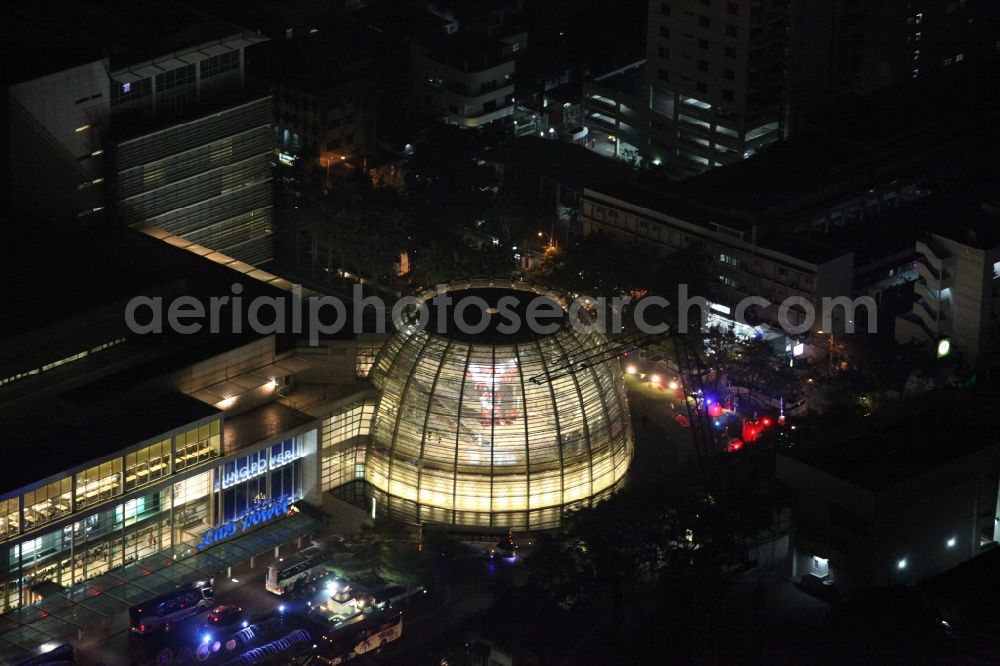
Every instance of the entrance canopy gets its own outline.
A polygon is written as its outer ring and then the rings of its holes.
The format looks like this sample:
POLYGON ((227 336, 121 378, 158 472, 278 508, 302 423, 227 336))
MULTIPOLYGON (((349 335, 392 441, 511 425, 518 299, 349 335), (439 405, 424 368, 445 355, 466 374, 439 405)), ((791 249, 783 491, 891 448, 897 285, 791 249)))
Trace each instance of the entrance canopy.
MULTIPOLYGON (((126 612, 131 606, 195 581, 206 580, 230 566, 238 564, 319 529, 320 521, 300 513, 272 523, 246 534, 198 551, 191 545, 183 544, 149 556, 50 596, 39 602, 0 616, 0 663, 14 663, 38 653, 41 646, 51 649, 75 636, 78 630, 97 625, 106 619, 126 612)), ((121 627, 112 627, 112 632, 117 632, 121 627)))

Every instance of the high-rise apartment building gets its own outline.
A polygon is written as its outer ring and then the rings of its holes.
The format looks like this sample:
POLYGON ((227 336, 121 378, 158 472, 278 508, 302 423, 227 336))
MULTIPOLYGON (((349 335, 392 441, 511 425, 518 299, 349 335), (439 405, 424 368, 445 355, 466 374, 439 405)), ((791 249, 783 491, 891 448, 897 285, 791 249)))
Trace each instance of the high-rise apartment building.
POLYGON ((1000 215, 996 205, 969 200, 958 204, 946 201, 936 201, 923 207, 922 215, 952 222, 951 228, 930 234, 916 243, 916 280, 913 285, 913 309, 896 318, 895 337, 899 343, 922 343, 931 346, 943 338, 948 338, 956 355, 969 366, 993 367, 997 364, 1000 353, 1000 236, 995 232, 1000 215))
POLYGON ((785 64, 788 41, 788 3, 784 0, 655 0, 650 3, 648 16, 647 77, 650 87, 650 158, 682 171, 696 172, 740 160, 784 135, 785 64))
POLYGON ((830 0, 826 2, 790 0, 789 103, 793 132, 798 121, 855 93, 863 94, 973 63, 981 63, 1000 58, 1000 4, 989 0, 830 0))
POLYGON ((967 62, 993 59, 1000 55, 1000 4, 990 0, 868 0, 864 64, 862 78, 863 91, 870 91, 967 62))

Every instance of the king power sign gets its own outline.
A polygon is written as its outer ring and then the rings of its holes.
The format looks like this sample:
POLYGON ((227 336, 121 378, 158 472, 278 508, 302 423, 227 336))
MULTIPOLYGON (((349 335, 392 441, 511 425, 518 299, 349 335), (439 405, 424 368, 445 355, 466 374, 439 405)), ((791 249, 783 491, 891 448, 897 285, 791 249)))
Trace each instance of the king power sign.
POLYGON ((293 503, 292 498, 280 498, 261 503, 253 506, 243 516, 227 522, 220 526, 206 531, 203 535, 203 540, 196 545, 199 550, 203 549, 249 531, 258 526, 287 515, 293 503))

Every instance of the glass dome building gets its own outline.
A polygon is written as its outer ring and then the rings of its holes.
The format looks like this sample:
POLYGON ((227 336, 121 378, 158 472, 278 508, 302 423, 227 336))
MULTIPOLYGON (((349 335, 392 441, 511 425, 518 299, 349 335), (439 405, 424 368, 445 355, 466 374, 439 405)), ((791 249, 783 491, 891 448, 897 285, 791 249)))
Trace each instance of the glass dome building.
MULTIPOLYGON (((407 521, 525 529, 545 529, 558 526, 564 509, 590 504, 612 492, 623 479, 633 455, 633 438, 620 363, 615 359, 567 373, 561 364, 597 349, 606 340, 602 333, 578 330, 568 323, 566 301, 558 294, 526 283, 482 280, 448 284, 447 293, 456 303, 461 297, 478 297, 491 318, 484 331, 464 333, 430 301, 439 292, 430 290, 417 298, 431 315, 424 326, 417 325, 417 307, 410 309, 398 331, 388 340, 376 360, 370 377, 381 394, 375 411, 364 475, 378 503, 388 507, 390 516, 407 521), (540 297, 556 303, 557 318, 545 320, 553 330, 542 334, 522 326, 514 332, 502 332, 499 302, 504 296, 523 322, 530 299, 540 297)), ((478 321, 473 313, 464 319, 478 321)))

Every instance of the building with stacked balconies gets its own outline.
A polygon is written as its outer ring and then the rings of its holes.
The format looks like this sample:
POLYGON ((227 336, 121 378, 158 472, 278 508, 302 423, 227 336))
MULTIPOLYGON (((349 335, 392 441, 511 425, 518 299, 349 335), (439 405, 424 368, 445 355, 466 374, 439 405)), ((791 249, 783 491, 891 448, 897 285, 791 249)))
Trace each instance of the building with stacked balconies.
POLYGON ((969 212, 970 216, 961 218, 962 222, 950 231, 930 234, 928 239, 917 241, 915 267, 917 278, 913 285, 913 306, 911 311, 897 317, 895 336, 898 342, 932 343, 943 338, 949 338, 954 350, 969 366, 994 365, 1000 352, 1000 237, 995 230, 999 220, 997 207, 987 204, 969 212))

